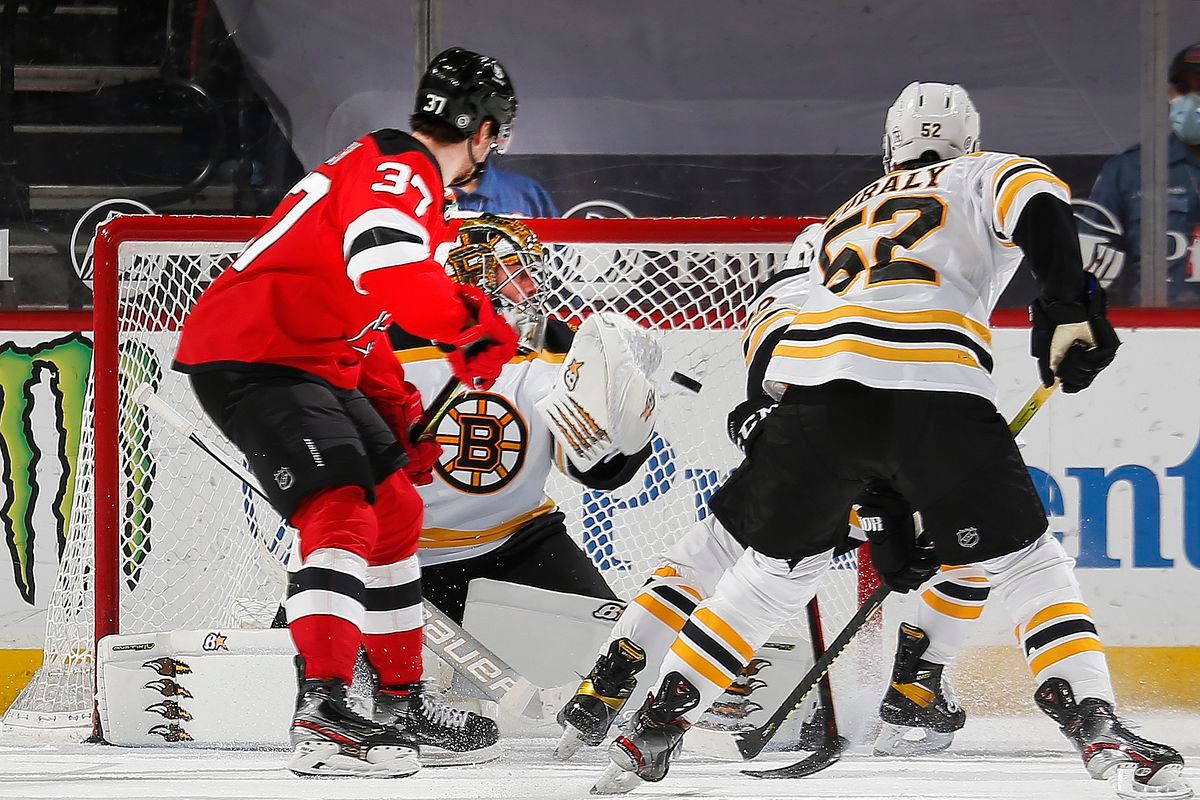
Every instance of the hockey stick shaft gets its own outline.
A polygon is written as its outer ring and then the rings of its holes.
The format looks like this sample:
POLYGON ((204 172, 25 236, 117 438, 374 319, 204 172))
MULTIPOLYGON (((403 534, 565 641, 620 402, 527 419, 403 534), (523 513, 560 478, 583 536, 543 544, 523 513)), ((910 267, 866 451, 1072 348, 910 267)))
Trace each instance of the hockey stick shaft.
MULTIPOLYGON (((538 720, 544 719, 542 689, 533 685, 503 660, 428 601, 423 601, 426 624, 425 645, 435 652, 455 670, 490 699, 516 714, 538 720)), ((269 499, 254 477, 228 453, 198 431, 195 425, 156 394, 150 386, 143 384, 133 392, 134 399, 149 409, 248 487, 252 492, 265 501, 269 499)), ((282 564, 271 558, 279 573, 285 572, 282 564)))
POLYGON ((881 585, 872 593, 795 688, 781 704, 763 726, 737 735, 738 748, 746 760, 756 757, 774 736, 779 727, 816 687, 835 661, 870 618, 878 612, 891 591, 888 587, 881 585))
MULTIPOLYGON (((756 757, 774 736, 779 727, 809 695, 828 672, 832 665, 862 628, 880 609, 891 591, 886 585, 882 585, 873 592, 834 640, 826 651, 767 721, 760 727, 737 735, 737 745, 744 758, 749 759, 756 757)), ((1057 382, 1050 387, 1038 386, 1024 406, 1009 423, 1010 433, 1015 436, 1023 429, 1054 392, 1057 387, 1057 382)))
POLYGON ((1025 404, 1009 423, 1010 433, 1015 437, 1023 430, 1034 415, 1056 390, 1058 386, 1057 381, 1049 387, 1038 386, 1025 404))

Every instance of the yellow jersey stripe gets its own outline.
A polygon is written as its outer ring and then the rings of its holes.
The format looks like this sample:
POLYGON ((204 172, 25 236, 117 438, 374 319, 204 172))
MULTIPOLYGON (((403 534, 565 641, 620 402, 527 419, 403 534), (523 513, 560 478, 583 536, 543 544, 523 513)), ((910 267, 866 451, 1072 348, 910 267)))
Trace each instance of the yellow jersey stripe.
POLYGON ((774 325, 784 319, 791 317, 796 313, 794 309, 782 309, 771 314, 760 322, 751 327, 748 327, 742 337, 745 351, 745 360, 747 365, 751 364, 761 341, 772 329, 774 325), (745 346, 748 338, 749 346, 745 346))
POLYGON ((419 545, 423 549, 434 549, 469 546, 484 544, 506 537, 514 533, 523 525, 535 518, 551 512, 555 509, 555 503, 551 500, 546 500, 538 507, 494 527, 479 531, 460 530, 441 528, 426 528, 421 531, 419 545))
POLYGON ((710 609, 701 607, 694 612, 695 618, 705 624, 712 632, 716 634, 729 646, 742 656, 743 661, 748 662, 754 658, 755 651, 736 630, 710 609))
POLYGON ((856 305, 847 305, 819 312, 801 312, 796 314, 793 320, 793 325, 823 325, 832 321, 852 317, 860 317, 880 321, 907 324, 947 324, 965 329, 990 346, 991 342, 991 331, 987 326, 959 313, 947 310, 897 311, 889 311, 856 305))
POLYGON ((1035 159, 1024 157, 1015 157, 1005 162, 998 168, 994 170, 993 175, 992 195, 995 197, 1000 179, 1007 174, 1011 168, 1022 165, 1027 165, 1044 170, 1047 168, 1035 159))
POLYGON ((996 213, 1001 229, 1005 228, 1008 214, 1015 199, 1022 189, 1032 183, 1043 182, 1059 187, 1069 195, 1071 190, 1063 181, 1047 171, 1035 170, 1021 174, 1008 183, 997 202, 996 213))
POLYGON ((643 608, 665 625, 677 633, 681 631, 687 619, 649 593, 642 593, 635 597, 633 602, 643 608))
POLYGON ((1049 621, 1062 617, 1074 615, 1082 615, 1091 618, 1090 609, 1085 603, 1071 601, 1052 604, 1036 613, 1024 627, 1024 632, 1027 634, 1032 630, 1049 621))
POLYGON ((1091 634, 1082 638, 1065 642, 1052 647, 1030 660, 1029 665, 1035 679, 1046 669, 1072 656, 1086 652, 1103 652, 1103 647, 1100 641, 1091 634))
POLYGON ((950 348, 908 348, 888 346, 854 340, 844 339, 825 344, 812 346, 800 346, 791 344, 776 346, 775 355, 804 359, 816 359, 844 353, 852 353, 886 361, 920 363, 951 363, 983 369, 972 353, 950 348))
POLYGON ((711 662, 678 637, 671 647, 671 651, 682 660, 689 667, 709 682, 724 689, 732 683, 734 676, 727 675, 723 669, 711 662))
POLYGON ((945 599, 930 590, 926 590, 921 596, 922 600, 932 609, 946 616, 966 620, 974 620, 980 618, 983 611, 984 605, 973 606, 961 605, 945 599))

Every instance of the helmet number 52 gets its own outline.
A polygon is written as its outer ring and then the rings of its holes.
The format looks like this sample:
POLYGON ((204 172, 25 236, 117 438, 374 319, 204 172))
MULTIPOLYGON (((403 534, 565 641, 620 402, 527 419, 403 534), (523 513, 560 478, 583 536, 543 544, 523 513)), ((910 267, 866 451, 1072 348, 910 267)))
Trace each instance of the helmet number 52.
POLYGON ((850 290, 861 273, 866 273, 865 288, 897 283, 940 283, 939 275, 931 266, 911 257, 896 257, 896 249, 910 250, 944 224, 947 206, 940 198, 931 195, 915 196, 903 195, 887 199, 874 208, 868 222, 865 209, 827 226, 819 261, 825 277, 823 284, 832 292, 840 295, 850 290), (904 215, 912 215, 907 224, 891 235, 876 235, 868 242, 863 242, 860 235, 852 235, 865 226, 867 232, 876 227, 893 224, 904 215), (844 237, 848 239, 830 256, 830 247, 844 237))

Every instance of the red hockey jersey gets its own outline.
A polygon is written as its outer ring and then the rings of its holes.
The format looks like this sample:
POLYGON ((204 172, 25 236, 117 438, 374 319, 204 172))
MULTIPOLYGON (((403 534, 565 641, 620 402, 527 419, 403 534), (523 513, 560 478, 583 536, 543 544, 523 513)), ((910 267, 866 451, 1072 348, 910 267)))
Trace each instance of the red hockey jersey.
POLYGON ((273 365, 300 369, 346 389, 358 386, 363 359, 376 345, 392 317, 407 330, 437 341, 451 341, 475 320, 441 266, 457 232, 444 216, 444 186, 433 154, 408 133, 382 129, 360 138, 298 182, 243 253, 204 291, 185 322, 174 368, 186 372, 253 365, 273 365))

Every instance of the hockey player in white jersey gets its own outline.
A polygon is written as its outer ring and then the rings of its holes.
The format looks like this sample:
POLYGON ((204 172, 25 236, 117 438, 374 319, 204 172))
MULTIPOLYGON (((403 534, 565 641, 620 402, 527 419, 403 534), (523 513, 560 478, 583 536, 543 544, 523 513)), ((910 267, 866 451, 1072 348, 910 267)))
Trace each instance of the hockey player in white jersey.
POLYGON ((979 150, 979 119, 965 91, 957 85, 914 83, 905 88, 887 114, 884 141, 885 175, 853 195, 829 217, 809 296, 774 349, 763 387, 781 402, 758 427, 743 462, 710 500, 710 510, 746 550, 718 582, 714 594, 697 605, 658 669, 653 693, 608 750, 614 766, 646 780, 662 780, 685 732, 776 628, 803 610, 831 562, 837 526, 869 480, 885 479, 919 512, 941 564, 978 564, 1018 628, 1039 686, 1034 700, 1079 751, 1090 776, 1101 780, 1116 775, 1128 794, 1178 798, 1192 795, 1180 776, 1184 761, 1174 749, 1134 735, 1116 718, 1107 664, 1073 571, 1073 561, 1047 529, 1046 515, 1016 445, 996 409, 988 321, 993 306, 1024 255, 1040 286, 1033 306, 1031 346, 1044 386, 1058 380, 1067 394, 1086 389, 1115 356, 1119 341, 1107 318, 1103 290, 1083 272, 1066 185, 1037 160, 979 150))
MULTIPOLYGON (((697 522, 670 547, 617 622, 594 667, 557 717, 564 730, 555 755, 565 761, 583 745, 596 746, 602 743, 630 697, 644 699, 657 672, 643 669, 646 664, 659 665, 697 604, 712 594, 720 578, 745 549, 710 515, 697 522)), ((814 268, 824 229, 821 224, 811 224, 796 239, 782 267, 759 289, 743 330, 742 343, 747 369, 747 398, 728 414, 728 435, 744 454, 759 425, 777 403, 762 391, 763 377, 775 346, 803 306, 809 290, 809 270, 814 268)), ((871 536, 885 550, 903 539, 890 534, 905 527, 911 528, 911 512, 901 498, 879 485, 859 498, 860 505, 850 520, 857 520, 859 510, 880 522, 871 536)), ((900 572, 886 576, 902 592, 914 588, 933 572, 932 563, 912 563, 908 558, 913 542, 901 545, 904 563, 900 572)), ((846 550, 857 546, 867 537, 856 525, 842 523, 846 550)))
MULTIPOLYGON (((531 229, 521 221, 484 214, 461 222, 459 243, 447 258, 447 270, 455 280, 479 286, 515 321, 524 344, 489 390, 461 394, 436 429, 435 438, 443 450, 425 483, 417 486, 426 507, 419 553, 424 597, 461 624, 469 581, 475 578, 491 578, 529 586, 611 600, 617 599, 599 571, 566 531, 564 516, 544 488, 551 468, 590 488, 611 491, 630 480, 649 456, 656 413, 651 384, 639 369, 622 370, 613 392, 623 392, 629 399, 624 412, 607 398, 583 399, 593 420, 612 432, 582 459, 562 430, 546 424, 534 405, 553 395, 573 348, 592 345, 593 333, 608 315, 594 315, 576 332, 564 322, 546 316, 541 283, 546 251, 531 229)), ((407 376, 426 397, 432 397, 450 376, 444 357, 431 343, 392 328, 392 344, 407 376)), ((577 393, 588 387, 593 364, 581 372, 577 393)), ((614 323, 634 325, 623 317, 614 323)), ((609 352, 610 367, 617 354, 609 352)))

